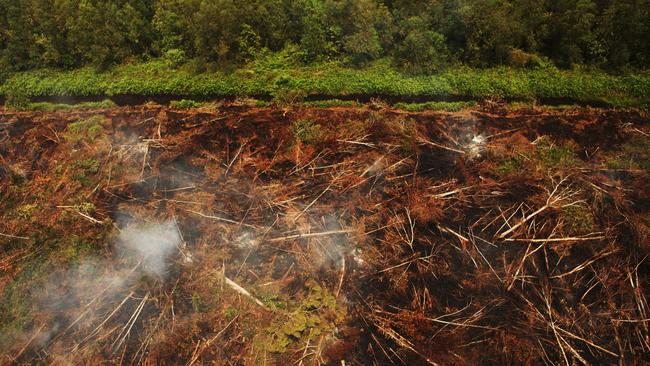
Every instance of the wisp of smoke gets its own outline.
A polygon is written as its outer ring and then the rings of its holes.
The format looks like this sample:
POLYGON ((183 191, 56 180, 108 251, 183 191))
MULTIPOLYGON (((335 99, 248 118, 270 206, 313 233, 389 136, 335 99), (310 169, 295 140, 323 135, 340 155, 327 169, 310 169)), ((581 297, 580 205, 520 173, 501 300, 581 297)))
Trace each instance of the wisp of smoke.
POLYGON ((131 259, 136 263, 141 262, 141 268, 145 273, 159 276, 163 276, 167 271, 167 259, 182 241, 176 225, 173 221, 168 221, 160 224, 152 224, 144 226, 136 224, 127 225, 120 233, 116 243, 118 251, 121 255, 131 259))
POLYGON ((119 234, 113 240, 116 251, 121 258, 102 260, 90 260, 84 261, 62 273, 52 275, 42 290, 38 303, 38 311, 43 314, 48 314, 50 319, 69 319, 60 324, 58 320, 53 321, 46 327, 40 327, 37 332, 30 330, 23 338, 28 339, 35 333, 33 346, 46 347, 53 337, 67 331, 67 326, 76 318, 78 328, 93 327, 106 312, 100 308, 105 304, 111 304, 118 299, 122 299, 127 291, 136 284, 142 275, 162 277, 168 272, 168 260, 182 240, 175 221, 145 224, 133 220, 123 224, 119 234))

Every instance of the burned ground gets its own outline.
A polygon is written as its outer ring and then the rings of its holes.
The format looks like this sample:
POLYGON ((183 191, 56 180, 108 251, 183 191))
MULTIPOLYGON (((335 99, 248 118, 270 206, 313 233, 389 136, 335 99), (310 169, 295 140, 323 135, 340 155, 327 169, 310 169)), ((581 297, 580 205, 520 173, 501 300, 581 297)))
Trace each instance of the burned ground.
POLYGON ((189 112, 152 105, 89 111, 0 113, 0 324, 2 363, 147 364, 335 364, 471 365, 476 364, 644 364, 650 351, 646 296, 650 239, 650 128, 647 118, 639 113, 580 109, 564 111, 478 109, 459 113, 410 113, 362 108, 278 109, 229 104, 189 112))

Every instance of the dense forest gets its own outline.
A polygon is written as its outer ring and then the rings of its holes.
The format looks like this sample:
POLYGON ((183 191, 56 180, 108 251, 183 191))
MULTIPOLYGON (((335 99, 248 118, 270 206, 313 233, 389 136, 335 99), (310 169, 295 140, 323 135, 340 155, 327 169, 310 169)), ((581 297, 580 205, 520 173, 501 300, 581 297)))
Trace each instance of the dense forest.
POLYGON ((522 67, 550 64, 563 68, 585 66, 616 70, 647 68, 650 63, 650 0, 285 0, 0 0, 0 69, 17 71, 41 68, 74 68, 87 65, 103 68, 116 64, 162 57, 177 63, 191 63, 198 71, 222 69, 248 62, 262 54, 292 47, 304 63, 337 60, 351 66, 361 66, 378 59, 390 59, 398 69, 413 73, 432 73, 451 65, 463 64, 478 68, 499 65, 522 67))

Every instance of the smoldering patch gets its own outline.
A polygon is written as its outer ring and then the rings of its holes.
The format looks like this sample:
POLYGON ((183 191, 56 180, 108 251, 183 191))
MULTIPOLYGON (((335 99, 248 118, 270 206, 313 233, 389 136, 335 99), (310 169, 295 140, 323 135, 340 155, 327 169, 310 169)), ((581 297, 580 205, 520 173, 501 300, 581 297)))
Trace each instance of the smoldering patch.
POLYGON ((141 268, 145 273, 162 277, 167 271, 167 259, 176 249, 181 243, 181 238, 175 221, 166 221, 161 223, 150 223, 144 224, 133 222, 126 225, 120 232, 116 239, 116 247, 121 257, 126 258, 128 262, 140 264, 141 268))

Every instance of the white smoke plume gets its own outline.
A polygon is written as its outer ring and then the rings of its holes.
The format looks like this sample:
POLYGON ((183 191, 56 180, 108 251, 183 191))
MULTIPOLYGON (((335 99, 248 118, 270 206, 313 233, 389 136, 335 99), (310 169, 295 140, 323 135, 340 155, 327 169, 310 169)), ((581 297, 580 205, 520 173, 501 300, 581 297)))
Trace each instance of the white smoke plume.
MULTIPOLYGON (((34 333, 33 347, 47 347, 58 338, 74 331, 73 327, 80 330, 82 335, 97 324, 100 318, 106 315, 105 306, 114 306, 115 301, 124 298, 125 294, 136 292, 138 282, 144 275, 163 280, 169 268, 169 260, 182 242, 181 236, 175 221, 147 223, 128 221, 112 240, 117 257, 108 259, 85 260, 72 268, 62 273, 52 274, 42 290, 38 300, 37 312, 50 315, 46 318, 58 319, 43 325, 25 335, 26 340, 34 333), (61 322, 61 315, 68 319, 61 322)), ((125 307, 132 306, 131 301, 125 307)))
POLYGON ((181 242, 181 238, 176 224, 172 221, 168 221, 163 223, 146 225, 132 224, 127 225, 120 233, 117 238, 116 246, 120 254, 124 257, 131 258, 131 261, 141 262, 141 270, 148 274, 162 276, 167 272, 167 259, 176 249, 181 242))

